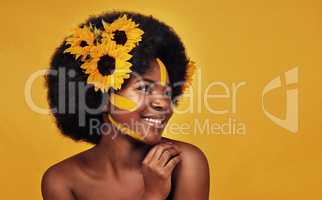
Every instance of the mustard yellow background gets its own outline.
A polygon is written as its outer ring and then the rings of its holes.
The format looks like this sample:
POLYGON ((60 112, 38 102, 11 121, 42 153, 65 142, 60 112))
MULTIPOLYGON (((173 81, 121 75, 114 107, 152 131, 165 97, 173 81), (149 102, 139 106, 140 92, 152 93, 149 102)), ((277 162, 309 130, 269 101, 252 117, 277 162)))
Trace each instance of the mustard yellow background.
MULTIPOLYGON (((182 38, 190 55, 202 70, 202 95, 206 86, 213 81, 222 81, 228 84, 245 80, 246 85, 240 88, 237 99, 237 112, 233 116, 246 124, 246 135, 191 134, 170 134, 166 136, 192 143, 200 147, 208 157, 211 170, 211 192, 210 199, 225 200, 248 199, 246 200, 267 199, 283 200, 322 199, 322 147, 322 121, 320 115, 322 108, 321 78, 322 72, 322 1, 318 0, 234 0, 180 1, 117 0, 91 1, 78 0, 68 1, 1 1, 0 24, 1 100, 0 125, 0 177, 1 199, 41 199, 40 182, 43 173, 50 165, 92 146, 82 143, 76 143, 60 135, 50 116, 33 113, 25 102, 24 92, 25 82, 32 73, 38 70, 47 68, 50 57, 68 31, 84 20, 91 14, 99 14, 104 11, 115 9, 138 11, 145 14, 151 14, 172 26, 182 38), (276 125, 265 116, 261 108, 261 92, 266 83, 288 70, 297 66, 299 71, 299 132, 294 134, 276 125)), ((224 120, 228 115, 215 115, 203 109, 201 113, 174 116, 171 123, 183 123, 198 119, 224 120)), ((33 99, 39 106, 47 107, 46 98, 43 79, 37 79, 32 88, 33 99)), ((279 91, 271 95, 268 105, 271 111, 283 117, 284 93, 279 91)), ((221 108, 228 108, 231 102, 227 101, 216 104, 221 108)), ((194 106, 205 106, 194 100, 194 106)))

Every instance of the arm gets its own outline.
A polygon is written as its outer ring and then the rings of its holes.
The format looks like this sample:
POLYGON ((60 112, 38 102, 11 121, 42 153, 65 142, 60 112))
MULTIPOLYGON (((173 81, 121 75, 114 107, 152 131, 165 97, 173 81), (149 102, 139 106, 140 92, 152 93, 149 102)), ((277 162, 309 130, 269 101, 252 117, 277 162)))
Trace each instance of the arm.
POLYGON ((174 172, 174 181, 175 189, 173 197, 173 200, 196 200, 194 199, 203 200, 209 200, 209 187, 210 183, 209 176, 209 167, 207 159, 203 152, 197 147, 190 144, 186 144, 181 147, 183 151, 182 156, 182 161, 177 167, 174 172))
POLYGON ((41 185, 41 189, 42 195, 44 200, 62 200, 60 199, 69 200, 75 200, 71 191, 67 185, 66 183, 66 179, 64 179, 63 175, 58 172, 53 168, 49 168, 44 174, 42 178, 41 185))

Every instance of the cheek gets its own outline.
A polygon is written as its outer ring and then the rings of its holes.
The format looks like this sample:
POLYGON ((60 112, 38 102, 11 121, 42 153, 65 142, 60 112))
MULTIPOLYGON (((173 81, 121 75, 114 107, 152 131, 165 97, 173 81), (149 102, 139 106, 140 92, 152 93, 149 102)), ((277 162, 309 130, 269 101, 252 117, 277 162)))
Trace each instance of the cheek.
POLYGON ((111 94, 109 101, 114 106, 110 108, 112 109, 110 110, 117 111, 130 112, 135 112, 133 111, 141 110, 145 105, 145 98, 139 95, 131 95, 125 96, 117 94, 111 94))
POLYGON ((125 96, 117 94, 112 94, 110 98, 111 108, 110 106, 111 115, 119 122, 128 124, 135 121, 139 120, 141 116, 142 111, 144 110, 146 105, 146 101, 144 97, 139 95, 129 95, 125 96))
MULTIPOLYGON (((136 101, 126 97, 116 94, 111 94, 110 99, 109 99, 111 104, 116 108, 122 110, 130 112, 135 111, 138 107, 138 103, 137 105, 136 101)), ((113 110, 117 110, 115 109, 113 108, 113 110)))

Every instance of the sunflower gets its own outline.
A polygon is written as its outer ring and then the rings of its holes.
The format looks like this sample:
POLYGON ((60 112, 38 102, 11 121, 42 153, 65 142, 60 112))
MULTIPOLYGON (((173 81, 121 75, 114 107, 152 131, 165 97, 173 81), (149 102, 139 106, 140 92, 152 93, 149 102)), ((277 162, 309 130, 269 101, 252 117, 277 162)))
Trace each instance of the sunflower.
POLYGON ((132 56, 129 52, 142 40, 143 31, 136 27, 140 26, 130 19, 128 19, 126 15, 123 15, 110 24, 109 24, 102 20, 103 28, 105 30, 101 30, 90 24, 88 26, 84 25, 76 28, 71 36, 66 39, 66 44, 70 45, 66 50, 65 48, 64 53, 70 53, 74 55, 76 60, 80 57, 83 62, 80 68, 84 69, 86 74, 88 74, 87 83, 95 85, 95 91, 101 90, 102 92, 106 92, 111 87, 117 90, 120 89, 125 79, 130 77, 132 63, 128 62, 132 56))
POLYGON ((195 62, 191 60, 190 60, 187 65, 187 70, 185 76, 185 82, 182 87, 183 92, 184 91, 192 85, 193 77, 196 67, 195 62))
POLYGON ((81 66, 82 69, 85 69, 85 73, 89 75, 87 79, 87 83, 95 85, 95 91, 100 90, 105 93, 111 87, 117 90, 121 88, 122 83, 123 84, 124 80, 130 77, 131 69, 132 64, 127 61, 133 56, 125 52, 123 48, 117 47, 115 43, 109 42, 110 43, 99 44, 93 47, 90 52, 90 60, 84 62, 81 66))
POLYGON ((90 53, 91 49, 94 44, 95 40, 95 32, 91 30, 91 28, 87 26, 82 26, 84 27, 78 27, 74 30, 73 34, 66 39, 66 44, 70 45, 70 47, 64 50, 64 53, 70 53, 74 55, 75 55, 75 59, 78 59, 80 56, 82 60, 83 61, 88 58, 88 56, 90 53))
POLYGON ((137 27, 140 26, 131 20, 133 19, 128 19, 126 15, 123 15, 123 16, 115 20, 113 23, 109 24, 103 21, 102 19, 103 26, 105 31, 103 31, 102 36, 103 37, 113 41, 118 45, 116 46, 123 46, 126 51, 129 52, 142 40, 142 36, 144 32, 144 31, 137 27))

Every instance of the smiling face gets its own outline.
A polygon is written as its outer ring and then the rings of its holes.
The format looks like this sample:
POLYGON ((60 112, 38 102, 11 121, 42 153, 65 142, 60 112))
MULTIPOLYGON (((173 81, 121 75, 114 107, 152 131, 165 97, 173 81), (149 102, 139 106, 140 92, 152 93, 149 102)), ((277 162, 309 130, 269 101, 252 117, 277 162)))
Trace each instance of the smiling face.
POLYGON ((171 88, 169 86, 169 81, 166 70, 160 65, 163 64, 155 60, 151 64, 150 69, 144 74, 140 76, 132 76, 125 88, 117 92, 110 104, 108 104, 108 108, 110 115, 116 122, 125 126, 131 130, 134 131, 142 137, 141 141, 148 144, 156 144, 161 141, 162 132, 166 125, 172 114, 171 88))

